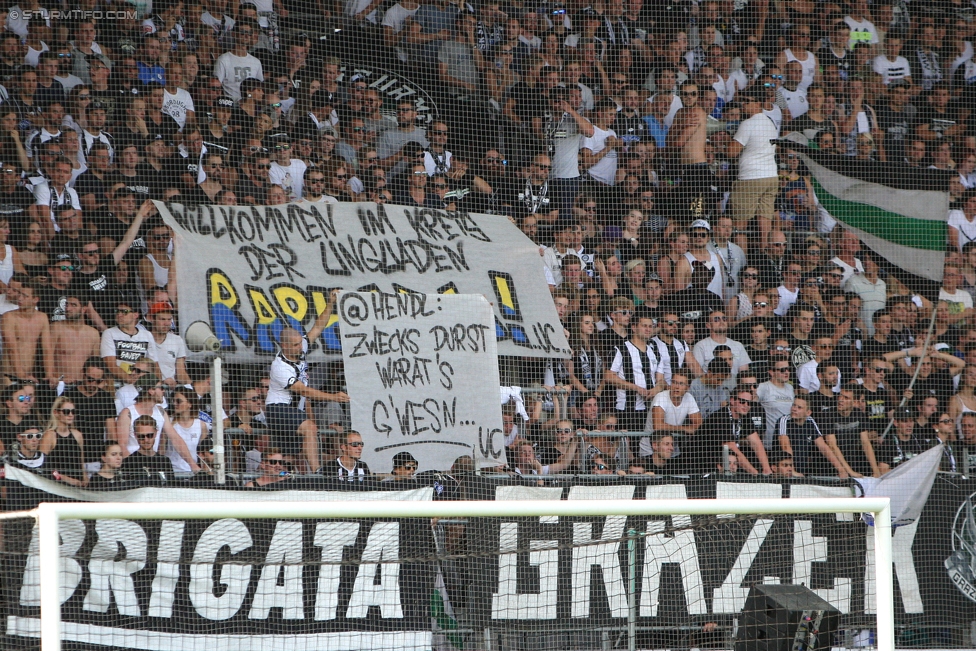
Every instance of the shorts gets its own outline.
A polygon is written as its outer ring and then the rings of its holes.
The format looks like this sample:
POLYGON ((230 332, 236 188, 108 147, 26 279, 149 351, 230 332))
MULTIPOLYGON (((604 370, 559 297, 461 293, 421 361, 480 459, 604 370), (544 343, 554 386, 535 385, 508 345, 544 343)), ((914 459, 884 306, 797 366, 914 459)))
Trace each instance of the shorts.
POLYGON ((779 190, 779 181, 778 176, 764 179, 740 180, 734 183, 730 198, 731 215, 736 222, 747 222, 757 216, 772 220, 774 213, 774 203, 779 190))
POLYGON ((266 420, 271 436, 272 446, 279 448, 284 455, 295 456, 300 456, 303 450, 304 441, 297 431, 303 422, 309 419, 303 411, 291 405, 279 404, 272 404, 265 407, 266 420))

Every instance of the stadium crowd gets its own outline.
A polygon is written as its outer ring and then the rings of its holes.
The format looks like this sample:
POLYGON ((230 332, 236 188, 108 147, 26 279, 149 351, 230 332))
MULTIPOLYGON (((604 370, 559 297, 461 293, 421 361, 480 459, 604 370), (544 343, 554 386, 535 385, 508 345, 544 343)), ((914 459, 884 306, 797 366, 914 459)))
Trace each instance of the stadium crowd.
MULTIPOLYGON (((976 133, 973 5, 959 1, 690 0, 686 2, 466 0, 307 2, 284 0, 160 0, 108 15, 99 0, 56 6, 28 0, 0 11, 0 297, 3 389, 0 440, 10 462, 76 486, 103 488, 212 472, 212 423, 219 417, 234 434, 232 470, 252 473, 248 486, 265 486, 306 471, 355 481, 368 476, 361 436, 349 428, 341 365, 307 366, 304 355, 325 327, 331 305, 307 332, 285 329, 271 367, 232 367, 223 394, 224 413, 214 413, 208 369, 190 362, 174 323, 178 314, 171 234, 150 199, 195 205, 278 205, 293 201, 394 203, 417 209, 481 212, 512 220, 535 245, 573 354, 570 360, 516 363, 511 384, 546 387, 551 393, 502 406, 510 472, 526 475, 739 472, 788 475, 879 476, 936 443, 945 442, 945 471, 964 463, 955 448, 976 444, 976 133), (882 167, 942 170, 951 201, 944 284, 935 297, 867 249, 820 204, 801 154, 809 148, 882 167), (382 83, 393 75, 420 90, 382 83), (923 346, 934 309, 931 343, 923 346)), ((396 457, 391 479, 410 478, 422 464, 406 452, 396 457)))

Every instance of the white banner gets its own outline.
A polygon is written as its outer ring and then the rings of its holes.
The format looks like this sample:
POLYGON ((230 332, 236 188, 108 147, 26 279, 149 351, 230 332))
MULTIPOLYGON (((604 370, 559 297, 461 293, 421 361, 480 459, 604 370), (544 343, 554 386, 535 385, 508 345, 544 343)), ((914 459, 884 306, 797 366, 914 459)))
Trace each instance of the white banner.
POLYGON ((505 464, 501 409, 497 396, 499 383, 497 346, 490 303, 481 295, 390 294, 379 292, 341 292, 338 303, 344 365, 353 428, 362 434, 365 445, 363 459, 374 472, 390 472, 394 454, 408 451, 419 461, 419 470, 447 470, 458 456, 471 455, 481 466, 505 464))
MULTIPOLYGON (((191 207, 156 202, 165 222, 173 229, 179 290, 179 320, 183 333, 196 322, 206 322, 220 340, 225 361, 246 363, 269 360, 276 352, 276 340, 285 325, 308 328, 324 309, 331 289, 430 294, 478 294, 488 297, 494 309, 494 327, 501 355, 568 358, 569 348, 550 295, 538 247, 504 216, 462 213, 361 203, 298 203, 268 207, 203 205, 191 207)), ((341 353, 335 316, 309 354, 312 362, 341 353)))

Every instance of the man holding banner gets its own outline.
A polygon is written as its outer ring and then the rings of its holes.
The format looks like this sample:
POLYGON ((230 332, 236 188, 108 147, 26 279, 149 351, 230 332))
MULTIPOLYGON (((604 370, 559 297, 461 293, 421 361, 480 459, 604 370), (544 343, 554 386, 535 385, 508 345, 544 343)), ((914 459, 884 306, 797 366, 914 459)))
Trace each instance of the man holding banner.
POLYGON ((348 403, 350 398, 345 392, 329 393, 314 389, 309 386, 307 356, 310 346, 309 342, 318 339, 328 323, 335 301, 335 290, 324 309, 306 335, 293 328, 285 328, 280 335, 280 349, 270 368, 270 384, 266 400, 266 418, 273 437, 273 446, 279 448, 288 460, 295 462, 303 455, 311 473, 321 468, 318 440, 318 432, 316 422, 307 416, 305 409, 306 399, 348 403))

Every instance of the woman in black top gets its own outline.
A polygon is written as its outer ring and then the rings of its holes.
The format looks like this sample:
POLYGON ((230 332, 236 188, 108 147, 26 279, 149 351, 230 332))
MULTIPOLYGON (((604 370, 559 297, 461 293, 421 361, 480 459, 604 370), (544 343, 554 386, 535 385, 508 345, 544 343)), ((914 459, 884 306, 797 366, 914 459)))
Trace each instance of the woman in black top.
POLYGON ((101 490, 119 487, 126 483, 124 478, 120 471, 124 459, 121 446, 113 442, 109 442, 104 445, 101 455, 101 467, 99 471, 91 476, 87 488, 95 490, 101 490))
POLYGON ((68 398, 61 396, 54 401, 47 429, 44 433, 40 448, 47 457, 47 466, 53 471, 59 472, 61 481, 76 486, 85 486, 87 482, 84 470, 83 435, 74 425, 75 415, 75 406, 68 398))

